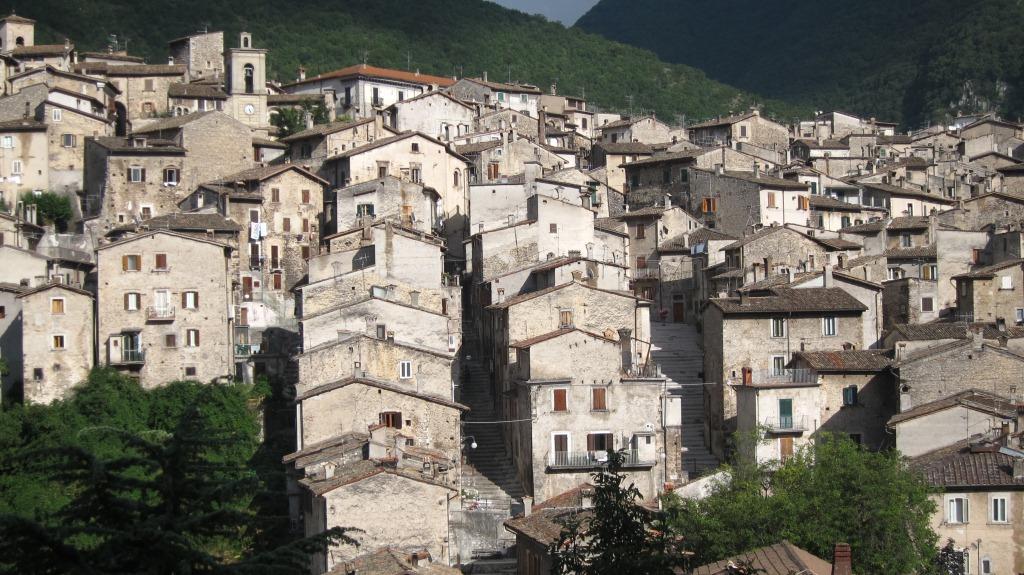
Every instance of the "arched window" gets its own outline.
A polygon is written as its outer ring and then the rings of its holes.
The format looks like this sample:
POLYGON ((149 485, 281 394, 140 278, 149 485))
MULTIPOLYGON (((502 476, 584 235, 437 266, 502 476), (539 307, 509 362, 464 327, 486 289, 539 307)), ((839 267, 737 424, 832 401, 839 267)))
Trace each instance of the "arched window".
POLYGON ((16 46, 24 46, 25 42, 23 37, 20 36, 16 38, 15 42, 16 46))
POLYGON ((459 187, 460 183, 460 171, 456 169, 453 173, 453 184, 456 188, 459 187))
POLYGON ((254 93, 254 66, 251 64, 246 64, 243 69, 244 71, 245 93, 250 94, 254 93))
POLYGON ((250 46, 250 39, 247 37, 243 37, 242 46, 244 48, 249 48, 250 46))

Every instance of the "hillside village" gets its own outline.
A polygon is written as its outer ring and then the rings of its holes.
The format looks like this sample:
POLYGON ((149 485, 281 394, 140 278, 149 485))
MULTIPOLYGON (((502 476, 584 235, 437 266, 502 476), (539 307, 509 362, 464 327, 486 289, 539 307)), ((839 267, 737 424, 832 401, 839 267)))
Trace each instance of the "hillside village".
MULTIPOLYGON (((560 513, 588 508, 590 475, 606 464, 609 450, 623 451, 625 473, 651 505, 665 492, 694 493, 728 459, 785 460, 825 432, 847 436, 868 450, 898 449, 937 488, 934 530, 964 551, 972 573, 1024 572, 1024 174, 1024 125, 992 115, 961 117, 948 124, 903 134, 894 123, 832 110, 786 126, 752 109, 681 126, 657 118, 591 111, 585 98, 534 85, 475 77, 444 77, 349 62, 315 77, 300 68, 288 84, 267 81, 267 47, 249 33, 206 32, 168 41, 168 62, 154 65, 120 50, 78 52, 72 43, 35 45, 35 21, 12 14, 0 20, 0 349, 8 368, 0 390, 5 403, 47 404, 68 397, 94 367, 110 366, 151 389, 179 379, 208 382, 272 378, 290 391, 295 449, 280 462, 289 477, 289 509, 295 534, 313 535, 337 526, 361 529, 362 546, 332 545, 313 557, 315 574, 453 573, 475 561, 523 575, 548 573, 560 513), (49 222, 32 198, 46 194, 69 198, 73 215, 65 222, 49 222), (758 431, 765 440, 741 449, 729 438, 758 431)), ((834 565, 782 542, 761 554, 789 557, 765 573, 849 573, 850 550, 837 547, 834 565)))

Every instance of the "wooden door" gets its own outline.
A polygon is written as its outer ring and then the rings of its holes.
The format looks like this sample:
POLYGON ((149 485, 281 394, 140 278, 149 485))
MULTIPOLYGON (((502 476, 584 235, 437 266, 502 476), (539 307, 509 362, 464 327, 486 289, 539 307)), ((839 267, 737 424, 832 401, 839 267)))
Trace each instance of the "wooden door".
POLYGON ((780 455, 780 459, 784 461, 793 455, 793 438, 788 436, 786 437, 780 437, 779 440, 780 455))
POLYGON ((251 299, 252 295, 253 287, 253 281, 252 277, 243 277, 242 279, 243 295, 244 299, 251 299))
POLYGON ((683 322, 685 319, 685 302, 673 302, 673 322, 683 322))

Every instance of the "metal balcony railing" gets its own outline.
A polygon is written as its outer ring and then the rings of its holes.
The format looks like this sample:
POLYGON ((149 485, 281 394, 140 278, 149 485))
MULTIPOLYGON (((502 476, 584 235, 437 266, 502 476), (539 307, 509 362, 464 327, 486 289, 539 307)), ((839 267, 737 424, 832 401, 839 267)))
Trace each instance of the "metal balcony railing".
POLYGON ((172 306, 151 306, 146 308, 146 317, 148 321, 173 321, 175 317, 175 308, 172 306))
POLYGON ((652 362, 648 362, 648 363, 630 366, 629 368, 624 370, 627 377, 640 378, 658 378, 663 376, 659 364, 652 362))
POLYGON ((120 358, 115 357, 111 364, 115 365, 134 364, 141 364, 145 362, 145 351, 140 349, 135 350, 129 349, 125 349, 121 351, 120 358))
MULTIPOLYGON (((591 469, 607 465, 609 458, 607 450, 598 451, 582 451, 554 452, 550 454, 548 467, 552 469, 591 469)), ((642 459, 639 455, 637 450, 622 450, 624 457, 622 465, 639 467, 653 465, 655 461, 642 459)))
POLYGON ((764 419, 764 425, 770 433, 799 433, 807 430, 806 419, 804 416, 776 416, 764 419))
POLYGON ((640 267, 632 269, 632 275, 633 279, 658 279, 660 276, 660 268, 647 266, 649 267, 640 267))
POLYGON ((728 383, 736 385, 758 385, 815 384, 818 380, 818 375, 816 371, 812 369, 802 368, 797 369, 787 368, 781 370, 769 369, 755 370, 751 372, 749 381, 745 382, 742 375, 735 378, 730 378, 728 383))

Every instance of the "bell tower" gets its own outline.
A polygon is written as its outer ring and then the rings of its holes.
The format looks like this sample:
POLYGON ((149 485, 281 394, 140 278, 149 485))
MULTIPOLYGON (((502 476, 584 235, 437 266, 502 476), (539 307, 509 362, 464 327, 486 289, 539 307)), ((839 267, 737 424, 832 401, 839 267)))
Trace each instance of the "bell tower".
POLYGON ((34 29, 35 21, 24 17, 18 16, 12 12, 11 14, 4 18, 0 19, 0 52, 9 52, 19 47, 34 46, 34 29))
POLYGON ((253 128, 266 128, 270 125, 267 105, 266 70, 266 60, 267 50, 254 47, 251 33, 241 32, 239 36, 239 47, 228 49, 226 87, 229 97, 230 115, 253 128))

